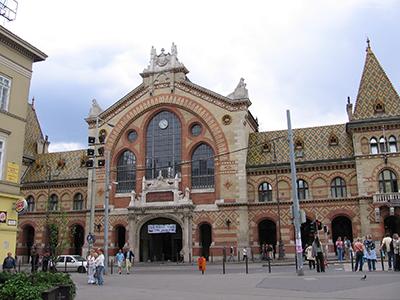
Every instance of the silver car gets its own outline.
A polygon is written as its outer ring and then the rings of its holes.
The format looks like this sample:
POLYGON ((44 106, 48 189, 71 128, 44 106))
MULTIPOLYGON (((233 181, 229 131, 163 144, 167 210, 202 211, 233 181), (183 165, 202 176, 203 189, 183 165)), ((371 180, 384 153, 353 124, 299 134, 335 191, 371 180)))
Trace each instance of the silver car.
POLYGON ((61 255, 57 257, 56 264, 56 269, 61 272, 65 271, 70 272, 74 272, 85 273, 87 269, 87 263, 86 259, 79 255, 61 255))

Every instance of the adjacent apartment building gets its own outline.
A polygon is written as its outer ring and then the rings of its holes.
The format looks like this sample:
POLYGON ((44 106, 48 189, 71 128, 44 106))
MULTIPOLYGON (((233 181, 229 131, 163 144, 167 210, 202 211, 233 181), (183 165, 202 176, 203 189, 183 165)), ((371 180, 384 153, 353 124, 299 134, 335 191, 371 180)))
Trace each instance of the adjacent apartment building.
MULTIPOLYGON (((32 74, 32 69, 33 63, 45 60, 47 56, 42 52, 5 28, 0 25, 0 260, 2 262, 8 251, 15 255, 18 223, 18 215, 16 211, 16 202, 24 197, 20 191, 20 178, 24 171, 23 162, 23 149, 24 143, 29 91, 32 74)), ((24 202, 19 204, 23 206, 24 202)))

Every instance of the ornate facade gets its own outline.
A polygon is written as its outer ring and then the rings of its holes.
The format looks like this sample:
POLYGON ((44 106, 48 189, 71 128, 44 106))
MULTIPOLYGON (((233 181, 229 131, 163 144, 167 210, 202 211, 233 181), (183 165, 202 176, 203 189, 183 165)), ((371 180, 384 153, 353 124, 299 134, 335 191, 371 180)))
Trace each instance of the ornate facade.
MULTIPOLYGON (((258 132, 258 122, 249 111, 250 102, 246 85, 242 78, 234 92, 225 97, 193 83, 187 77, 188 69, 178 60, 176 47, 173 43, 170 54, 163 49, 159 55, 152 47, 150 63, 141 74, 144 82, 103 112, 94 100, 88 119, 89 135, 105 141, 100 154, 110 158, 110 185, 106 186, 106 168, 85 169, 85 151, 39 154, 24 179, 23 190, 27 198, 32 197, 37 204, 33 211, 21 218, 19 241, 20 254, 25 254, 33 242, 45 245, 46 239, 43 229, 46 203, 57 212, 59 206, 68 212, 70 226, 75 228, 68 251, 79 252, 86 247, 84 238, 90 230, 90 205, 93 198, 95 207, 93 226, 97 246, 104 246, 104 201, 107 190, 110 189, 109 247, 112 256, 118 248, 130 244, 140 261, 175 260, 182 249, 186 260, 200 255, 222 257, 223 248, 233 245, 236 251, 246 246, 257 256, 262 243, 277 244, 281 238, 287 256, 294 255, 293 228, 291 217, 291 186, 287 131, 258 132), (53 166, 39 176, 40 163, 53 166), (74 204, 79 197, 84 203, 83 207, 74 204), (51 206, 57 201, 58 208, 51 206)), ((305 212, 307 221, 302 225, 303 244, 310 242, 310 222, 318 218, 325 226, 326 232, 319 232, 323 240, 332 245, 338 236, 353 238, 370 233, 379 241, 385 232, 400 232, 400 195, 398 189, 398 179, 400 175, 400 98, 368 45, 365 65, 354 110, 349 100, 347 104, 348 122, 344 124, 295 129, 294 136, 298 180, 297 189, 301 207, 305 212)), ((96 155, 101 146, 94 145, 96 155)))

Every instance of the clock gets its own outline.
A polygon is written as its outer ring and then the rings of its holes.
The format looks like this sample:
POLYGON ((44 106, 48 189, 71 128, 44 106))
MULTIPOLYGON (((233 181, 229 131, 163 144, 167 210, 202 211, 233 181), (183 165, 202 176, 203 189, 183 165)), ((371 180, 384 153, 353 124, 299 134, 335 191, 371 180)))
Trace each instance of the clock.
POLYGON ((160 129, 166 129, 168 126, 168 121, 166 119, 162 119, 161 121, 160 119, 159 125, 160 129))

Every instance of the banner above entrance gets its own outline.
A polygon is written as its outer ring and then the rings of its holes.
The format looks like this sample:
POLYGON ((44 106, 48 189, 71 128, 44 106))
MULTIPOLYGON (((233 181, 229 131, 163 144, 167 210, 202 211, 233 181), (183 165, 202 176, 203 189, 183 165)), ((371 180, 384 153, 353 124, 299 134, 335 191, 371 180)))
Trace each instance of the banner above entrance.
POLYGON ((150 234, 169 233, 176 233, 176 224, 149 224, 148 227, 148 233, 150 234))

